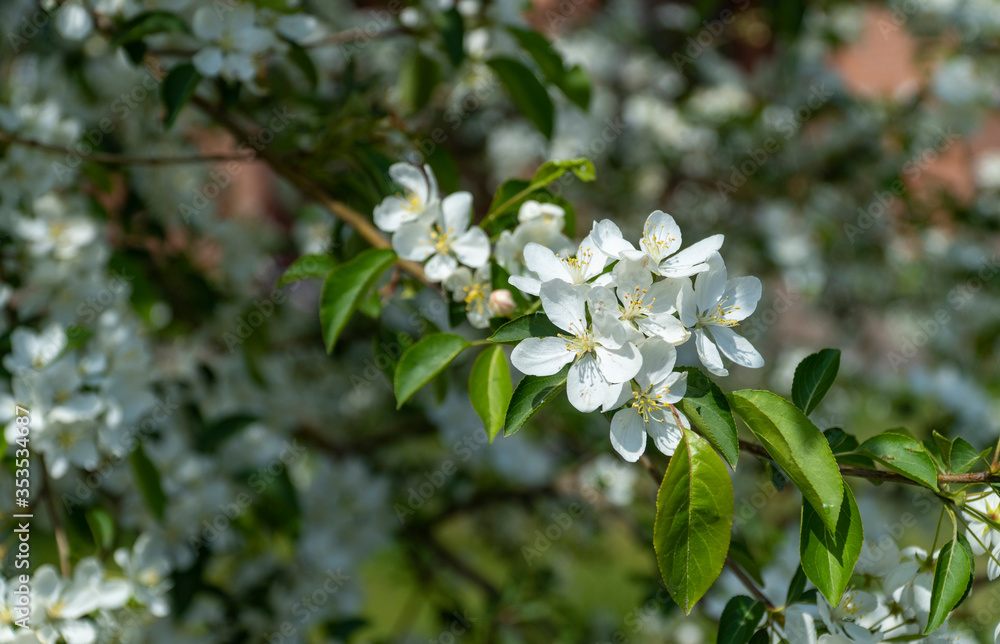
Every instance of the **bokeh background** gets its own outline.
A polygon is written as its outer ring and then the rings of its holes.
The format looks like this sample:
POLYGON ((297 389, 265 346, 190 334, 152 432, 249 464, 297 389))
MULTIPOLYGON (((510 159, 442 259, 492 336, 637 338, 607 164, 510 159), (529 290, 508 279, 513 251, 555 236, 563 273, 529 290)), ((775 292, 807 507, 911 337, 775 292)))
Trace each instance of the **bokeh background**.
MULTIPOLYGON (((50 462, 67 459, 66 470, 45 484, 61 502, 74 560, 96 554, 112 572, 121 569, 110 554, 144 538, 164 582, 157 589, 170 614, 159 618, 138 605, 108 640, 211 642, 714 642, 717 615, 741 584, 727 572, 691 617, 684 617, 660 586, 651 540, 656 485, 640 467, 625 464, 609 447, 607 419, 555 401, 516 435, 490 444, 466 397, 469 358, 397 412, 387 372, 424 317, 446 327, 446 307, 432 294, 405 288, 374 318, 357 315, 331 357, 324 352, 317 313, 318 280, 274 290, 282 270, 303 253, 348 257, 363 245, 348 229, 285 182, 267 164, 106 164, 9 143, 0 162, 1 281, 7 286, 0 347, 7 354, 16 327, 85 329, 69 347, 80 370, 101 355, 113 363, 82 388, 104 397, 105 415, 34 447, 50 462), (142 460, 73 454, 71 447, 119 423, 134 427, 164 400, 176 408, 141 437, 142 460), (139 477, 150 466, 160 480, 162 508, 152 507, 139 477), (22 222, 45 221, 41 234, 22 222)), ((611 217, 633 238, 652 209, 672 213, 689 243, 722 232, 730 275, 757 275, 764 283, 764 299, 742 330, 767 360, 763 370, 733 369, 723 388, 761 387, 788 394, 798 360, 823 347, 842 349, 841 377, 813 418, 821 428, 841 427, 862 439, 891 426, 964 437, 982 450, 996 441, 1000 304, 1000 86, 1000 3, 989 0, 912 0, 884 3, 773 1, 641 2, 634 0, 457 1, 465 26, 464 61, 433 67, 431 88, 414 104, 412 60, 443 61, 438 19, 450 0, 397 5, 302 0, 328 42, 308 49, 317 73, 314 86, 287 55, 262 62, 258 91, 244 90, 233 109, 266 121, 277 107, 293 116, 268 149, 365 214, 387 193, 385 170, 394 160, 429 161, 445 191, 471 190, 481 216, 500 182, 530 175, 547 159, 586 156, 597 165, 596 182, 566 184, 561 194, 575 205, 578 232, 611 217), (550 140, 517 110, 482 60, 498 52, 524 58, 505 25, 529 26, 550 38, 567 65, 580 65, 592 83, 587 111, 552 90, 557 115, 550 140)), ((104 117, 115 125, 97 147, 102 153, 126 155, 231 154, 242 142, 193 106, 165 131, 157 96, 114 106, 149 74, 110 47, 101 24, 152 7, 190 16, 196 1, 72 0, 22 45, 7 37, 0 47, 0 131, 57 146, 71 145, 104 117)), ((770 469, 746 456, 736 470, 736 539, 763 568, 764 592, 780 603, 796 565, 799 493, 773 485, 770 469)), ((931 546, 938 506, 915 489, 853 481, 870 541, 889 533, 903 545, 931 546)), ((974 641, 993 641, 1000 587, 983 578, 954 618, 974 641)), ((0 3, 2 31, 18 34, 38 5, 16 0, 0 3)), ((36 523, 35 565, 58 562, 45 513, 36 523)), ((0 474, 0 513, 13 512, 10 453, 0 474)), ((167 34, 146 43, 167 62, 184 57, 167 34)), ((0 548, 9 577, 13 535, 5 530, 0 548)), ((0 396, 17 395, 8 366, 0 396)))

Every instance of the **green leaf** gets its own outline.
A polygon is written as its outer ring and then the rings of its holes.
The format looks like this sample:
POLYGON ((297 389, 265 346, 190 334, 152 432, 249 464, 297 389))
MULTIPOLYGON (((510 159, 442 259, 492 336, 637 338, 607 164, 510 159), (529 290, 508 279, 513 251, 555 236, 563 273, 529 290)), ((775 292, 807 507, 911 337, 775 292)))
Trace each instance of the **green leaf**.
POLYGON ((693 425, 726 460, 732 468, 736 467, 739 451, 737 429, 733 415, 725 395, 717 385, 701 371, 695 368, 682 368, 687 374, 687 389, 684 397, 677 406, 687 417, 693 425))
POLYGON ((547 403, 565 388, 568 372, 571 365, 567 365, 556 374, 549 376, 537 376, 525 375, 517 385, 512 395, 505 419, 504 430, 504 437, 510 436, 515 433, 536 413, 547 403))
POLYGON ((406 350, 401 356, 394 375, 394 387, 397 399, 398 410, 412 395, 442 371, 465 349, 470 346, 467 340, 459 336, 447 334, 435 334, 426 337, 406 350))
MULTIPOLYGON (((967 440, 961 437, 957 437, 953 442, 951 447, 950 464, 951 472, 958 474, 967 472, 973 468, 982 458, 982 453, 978 452, 967 440)), ((987 452, 992 451, 988 449, 987 452)))
POLYGON ((759 584, 764 585, 764 581, 759 567, 746 545, 741 541, 735 540, 730 543, 729 557, 734 560, 737 564, 759 584))
POLYGON ((311 89, 315 90, 319 81, 319 75, 315 64, 307 50, 296 42, 288 40, 284 40, 288 48, 289 60, 303 73, 311 89))
POLYGON ((494 71, 517 107, 536 127, 547 139, 552 137, 554 121, 554 107, 546 89, 529 69, 516 60, 497 56, 487 61, 487 65, 494 71))
POLYGON ((290 266, 279 279, 277 283, 278 288, 302 279, 317 278, 325 278, 336 266, 335 260, 329 255, 314 254, 300 257, 290 266))
POLYGON ((159 473, 155 465, 146 454, 141 444, 137 444, 136 448, 130 456, 130 460, 139 490, 148 508, 155 517, 161 522, 164 518, 166 501, 159 473))
POLYGON ((339 335, 361 300, 378 278, 396 259, 395 253, 387 249, 369 249, 359 254, 349 261, 335 268, 328 274, 323 287, 320 302, 320 317, 327 353, 331 353, 339 335))
POLYGON ((509 31, 515 36, 521 46, 534 60, 549 83, 559 88, 567 98, 576 104, 582 109, 586 110, 589 104, 590 96, 590 83, 589 78, 583 70, 577 66, 567 70, 563 59, 544 36, 532 30, 515 27, 508 27, 509 31))
POLYGON ((869 455, 887 468, 901 475, 918 482, 934 490, 938 490, 937 479, 937 471, 931 457, 920 442, 908 436, 891 432, 885 432, 869 439, 860 445, 859 451, 869 455))
POLYGON ((435 61, 418 50, 403 59, 398 80, 398 89, 401 102, 411 111, 418 111, 428 104, 435 88, 440 81, 441 77, 440 65, 435 61))
POLYGON ((442 36, 446 53, 452 65, 457 66, 461 64, 465 56, 464 45, 464 39, 465 31, 462 16, 456 8, 452 8, 447 11, 438 14, 436 18, 438 29, 442 36))
POLYGON ((580 181, 590 182, 596 179, 596 170, 593 164, 589 159, 583 157, 565 160, 548 161, 537 170, 531 181, 531 189, 539 189, 547 186, 563 176, 567 171, 571 171, 580 181))
POLYGON ((771 640, 770 634, 766 628, 762 628, 756 632, 750 640, 748 644, 770 644, 771 640))
POLYGON ((684 430, 682 439, 670 461, 658 493, 654 533, 654 546, 660 571, 669 593, 685 614, 689 614, 696 603, 718 578, 727 557, 732 526, 734 501, 732 486, 726 466, 708 443, 692 431, 684 430))
POLYGON ((753 433, 763 444, 769 454, 802 493, 805 500, 818 510, 827 528, 835 530, 839 517, 844 485, 837 463, 823 433, 794 405, 774 393, 758 390, 739 390, 728 395, 732 409, 742 418, 753 433))
POLYGON ((834 607, 838 605, 850 579, 861 552, 863 540, 863 530, 861 517, 849 485, 844 485, 844 496, 836 528, 832 531, 828 530, 817 511, 808 503, 804 501, 801 516, 799 549, 802 568, 805 574, 834 607))
POLYGON ((104 509, 100 507, 91 507, 86 512, 86 520, 94 538, 95 545, 100 549, 104 551, 110 551, 114 544, 115 528, 114 521, 110 514, 104 509))
POLYGON ((558 335, 562 331, 551 322, 543 312, 536 312, 511 320, 500 327, 489 337, 489 341, 500 344, 515 344, 525 339, 533 337, 549 337, 558 335))
POLYGON ((729 644, 747 644, 753 635, 758 624, 763 616, 765 608, 762 603, 747 596, 738 595, 731 598, 725 607, 720 617, 719 628, 717 642, 729 644))
POLYGON ((197 437, 196 444, 198 450, 204 452, 212 451, 228 439, 258 420, 256 416, 245 414, 233 414, 208 423, 197 437))
POLYGON ((503 428, 507 410, 512 394, 512 385, 510 373, 505 354, 501 346, 493 346, 485 349, 477 358, 470 375, 469 392, 473 408, 482 420, 491 443, 503 428))
POLYGON ((140 40, 146 36, 158 33, 181 33, 188 32, 188 27, 185 21, 174 13, 163 11, 148 11, 140 14, 125 22, 117 31, 110 41, 111 47, 117 47, 132 42, 140 40))
POLYGON ((961 603, 966 596, 974 578, 974 559, 972 550, 965 536, 958 533, 957 539, 950 542, 943 547, 938 556, 933 581, 929 617, 923 634, 928 634, 936 630, 943 624, 949 613, 961 603))
POLYGON ((831 349, 824 349, 805 358, 796 368, 793 379, 792 392, 792 399, 795 405, 807 415, 811 413, 820 402, 831 387, 838 373, 841 354, 839 350, 831 349))
POLYGON ((172 126, 185 104, 191 99, 202 77, 191 63, 185 63, 176 66, 168 73, 161 86, 161 96, 166 109, 164 120, 164 126, 167 130, 172 126))
POLYGON ((790 583, 786 593, 786 599, 785 604, 788 605, 798 602, 804 591, 807 580, 805 573, 801 565, 799 565, 790 583))

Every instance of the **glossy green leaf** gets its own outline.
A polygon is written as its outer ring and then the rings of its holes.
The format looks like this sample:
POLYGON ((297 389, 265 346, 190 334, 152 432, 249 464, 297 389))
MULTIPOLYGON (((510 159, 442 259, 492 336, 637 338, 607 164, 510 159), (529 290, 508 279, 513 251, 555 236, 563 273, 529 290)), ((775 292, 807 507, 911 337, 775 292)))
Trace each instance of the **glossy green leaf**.
MULTIPOLYGON (((961 437, 957 437, 952 443, 950 457, 950 471, 953 473, 964 473, 969 471, 979 463, 983 463, 983 453, 978 451, 965 439, 961 437)), ((986 453, 993 450, 987 449, 986 453)))
POLYGON ((792 389, 792 399, 795 405, 807 415, 813 411, 827 393, 834 382, 839 370, 841 351, 833 349, 824 349, 803 359, 797 367, 794 374, 792 389))
POLYGON ((861 552, 863 541, 863 530, 861 516, 849 486, 844 484, 844 497, 835 530, 828 530, 817 511, 808 503, 804 501, 801 515, 799 551, 802 569, 807 577, 833 606, 838 605, 850 579, 861 552))
POLYGON ((728 553, 733 516, 734 498, 728 471, 722 460, 707 442, 692 431, 684 430, 683 437, 670 461, 659 490, 654 528, 654 548, 662 577, 669 593, 685 614, 689 614, 696 603, 712 585, 720 574, 728 553))
POLYGON ((435 334, 426 337, 408 348, 399 359, 394 376, 394 389, 397 396, 397 410, 417 391, 443 370, 469 345, 468 341, 459 336, 447 334, 435 334))
POLYGON ((166 76, 161 86, 161 96, 166 109, 164 119, 164 125, 167 130, 172 126, 182 109, 193 95, 202 77, 191 63, 184 63, 174 67, 166 76))
POLYGON ((798 602, 804 591, 807 579, 804 571, 800 563, 787 589, 785 604, 788 605, 798 602))
POLYGON ((512 394, 512 383, 506 357, 501 346, 492 346, 485 349, 477 358, 470 375, 469 390, 472 406, 483 422, 491 443, 503 428, 507 410, 512 394))
POLYGON ((362 299, 378 278, 396 259, 395 253, 387 249, 369 249, 330 271, 323 286, 320 302, 320 314, 322 330, 327 352, 331 353, 339 335, 362 299))
POLYGON ((162 522, 165 514, 166 499, 163 490, 160 475, 154 463, 150 460, 141 444, 137 444, 136 448, 129 457, 140 493, 152 515, 162 522))
POLYGON ((964 535, 958 534, 957 539, 950 542, 943 547, 938 556, 935 568, 928 619, 924 634, 928 634, 936 630, 943 624, 949 613, 961 603, 967 595, 974 578, 974 556, 969 543, 964 535))
POLYGON ((695 368, 683 368, 687 373, 687 389, 684 397, 677 406, 687 417, 693 425, 726 460, 732 468, 736 467, 739 451, 738 436, 735 420, 725 395, 717 385, 701 371, 695 368))
POLYGON ((731 598, 725 607, 719 619, 719 626, 717 642, 729 644, 747 644, 754 635, 756 628, 764 614, 765 608, 762 603, 747 596, 738 595, 731 598))
POLYGON ((488 339, 493 343, 515 344, 525 339, 533 337, 549 337, 558 335, 562 331, 551 322, 543 312, 536 312, 515 319, 499 327, 488 339))
POLYGON ((813 507, 820 511, 820 515, 828 529, 835 530, 840 514, 844 484, 836 461, 824 435, 797 407, 774 393, 758 390, 739 390, 728 395, 732 408, 744 421, 757 438, 762 442, 768 453, 787 475, 813 507))
POLYGON ((565 388, 570 364, 552 376, 537 376, 525 375, 517 385, 512 395, 505 420, 504 429, 504 437, 509 436, 515 433, 538 411, 565 388))
POLYGON ((554 124, 554 107, 546 89, 529 69, 516 60, 502 57, 496 57, 487 61, 487 65, 494 71, 515 104, 546 138, 551 138, 554 124))
POLYGON ((187 23, 179 16, 174 13, 165 11, 150 11, 139 14, 125 22, 117 31, 110 41, 110 46, 115 47, 139 40, 149 35, 160 33, 181 33, 188 32, 187 23))
POLYGON ((328 255, 313 254, 300 257, 287 269, 277 282, 279 288, 299 280, 313 278, 325 278, 336 265, 335 259, 328 255))
POLYGON ((869 439, 860 445, 859 451, 870 456, 889 469, 910 479, 918 482, 934 490, 938 490, 937 479, 937 472, 933 460, 922 443, 908 436, 892 432, 885 432, 869 439))

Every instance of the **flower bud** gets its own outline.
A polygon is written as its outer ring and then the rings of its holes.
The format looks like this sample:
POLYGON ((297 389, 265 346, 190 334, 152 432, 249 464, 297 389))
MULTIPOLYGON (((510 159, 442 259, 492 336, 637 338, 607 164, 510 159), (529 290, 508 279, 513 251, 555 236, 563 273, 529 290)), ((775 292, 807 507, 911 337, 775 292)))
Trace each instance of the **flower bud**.
POLYGON ((516 308, 516 304, 510 291, 506 289, 493 290, 490 295, 488 303, 491 310, 499 317, 506 317, 511 315, 516 308))

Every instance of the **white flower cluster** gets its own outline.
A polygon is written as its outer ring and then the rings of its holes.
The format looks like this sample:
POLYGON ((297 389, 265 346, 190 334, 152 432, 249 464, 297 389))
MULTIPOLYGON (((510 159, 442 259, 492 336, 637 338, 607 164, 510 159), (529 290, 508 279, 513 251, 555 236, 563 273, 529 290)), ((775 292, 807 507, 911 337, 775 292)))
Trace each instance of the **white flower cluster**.
POLYGON ((168 614, 166 594, 170 587, 161 558, 154 552, 147 534, 137 540, 132 550, 120 549, 114 553, 114 559, 126 577, 110 576, 99 559, 92 557, 83 558, 76 564, 71 578, 65 580, 52 565, 42 565, 31 576, 30 585, 24 584, 17 573, 7 580, 0 577, 0 642, 55 644, 61 641, 67 644, 92 644, 97 641, 109 641, 121 632, 119 624, 134 616, 137 612, 128 605, 142 606, 156 617, 168 614), (30 607, 29 629, 16 623, 26 604, 30 607))
POLYGON ((865 542, 855 571, 859 584, 848 589, 837 606, 832 606, 822 595, 818 595, 815 607, 797 604, 786 609, 784 626, 772 633, 772 642, 787 641, 808 644, 873 644, 883 641, 918 641, 927 644, 971 644, 978 641, 949 623, 923 639, 918 636, 927 628, 936 556, 931 558, 926 551, 918 547, 908 547, 900 550, 893 539, 885 537, 877 542, 865 542), (826 629, 826 633, 818 635, 818 626, 826 629))
POLYGON ((522 252, 530 276, 515 276, 509 281, 526 293, 539 296, 543 310, 553 324, 565 332, 556 337, 528 338, 514 349, 511 362, 525 374, 549 377, 568 365, 567 394, 572 405, 583 412, 617 410, 611 425, 611 443, 623 458, 634 462, 644 453, 647 434, 661 451, 671 455, 680 439, 679 422, 686 425, 686 419, 670 405, 679 401, 686 391, 686 373, 673 372, 678 347, 693 339, 701 361, 712 374, 727 375, 720 352, 739 365, 754 368, 764 365, 760 354, 732 329, 753 312, 761 296, 761 283, 755 276, 729 279, 719 251, 724 236, 714 235, 681 251, 681 231, 671 216, 658 210, 648 217, 638 249, 626 240, 611 220, 598 221, 572 257, 564 257, 539 244, 528 242, 522 252))

